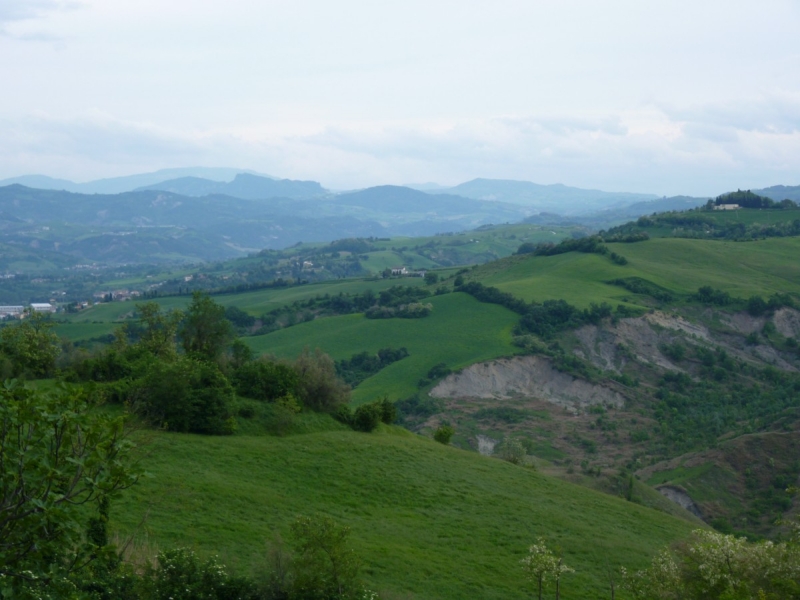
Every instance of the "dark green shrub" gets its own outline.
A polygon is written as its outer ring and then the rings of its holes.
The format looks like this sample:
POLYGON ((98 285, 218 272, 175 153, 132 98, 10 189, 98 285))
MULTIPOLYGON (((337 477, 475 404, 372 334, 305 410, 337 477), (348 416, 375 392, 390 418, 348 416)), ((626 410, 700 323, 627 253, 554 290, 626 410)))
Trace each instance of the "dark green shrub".
POLYGON ((455 433, 455 429, 448 425, 440 425, 434 433, 434 440, 442 444, 447 445, 449 444, 452 438, 455 433))
POLYGON ((748 313, 753 316, 760 316, 767 312, 768 308, 767 302, 763 298, 759 296, 752 296, 747 300, 747 304, 746 308, 748 313))
POLYGON ((377 402, 359 406, 354 413, 352 421, 352 425, 355 430, 365 432, 370 432, 377 428, 383 414, 381 403, 377 402))
POLYGON ((389 401, 387 397, 384 397, 379 403, 381 410, 381 421, 386 424, 393 424, 397 419, 397 408, 393 402, 389 401))
POLYGON ((333 418, 342 423, 348 425, 352 425, 353 413, 349 406, 345 404, 338 407, 332 414, 333 418))
POLYGON ((230 433, 230 405, 234 396, 232 387, 216 365, 184 356, 172 362, 154 362, 144 377, 131 385, 130 397, 136 410, 155 425, 164 427, 171 431, 211 434, 221 434, 230 433))
POLYGON ((263 360, 260 360, 244 364, 234 372, 232 379, 238 393, 242 396, 264 401, 272 401, 290 394, 296 394, 299 386, 299 377, 297 372, 289 365, 263 360))

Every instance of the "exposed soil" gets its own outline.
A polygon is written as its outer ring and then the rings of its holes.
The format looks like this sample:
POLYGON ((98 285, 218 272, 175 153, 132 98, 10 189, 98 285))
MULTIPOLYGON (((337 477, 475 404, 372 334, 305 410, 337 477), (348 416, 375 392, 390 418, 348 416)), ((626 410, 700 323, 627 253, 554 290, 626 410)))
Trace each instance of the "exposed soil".
POLYGON ((702 518, 702 514, 696 503, 692 499, 684 489, 678 486, 664 485, 656 488, 663 496, 687 510, 696 516, 702 518))
POLYGON ((624 406, 625 400, 621 394, 607 387, 586 382, 554 369, 549 359, 537 356, 524 356, 481 363, 470 366, 459 373, 449 375, 430 391, 430 396, 437 398, 482 398, 507 399, 513 397, 524 397, 540 399, 562 407, 573 413, 592 405, 602 405, 620 408, 624 406))
MULTIPOLYGON (((733 357, 747 362, 771 365, 782 370, 793 371, 798 370, 797 356, 779 351, 766 344, 746 345, 745 336, 763 329, 766 319, 762 317, 753 317, 746 313, 730 315, 719 313, 719 320, 725 331, 712 330, 703 324, 693 323, 680 316, 657 311, 637 318, 620 319, 615 325, 587 326, 578 329, 574 335, 578 344, 572 351, 602 370, 619 373, 631 360, 662 369, 685 372, 687 365, 677 365, 663 353, 664 346, 678 342, 687 347, 698 346, 723 350, 733 357)), ((776 312, 773 319, 776 328, 784 337, 800 331, 800 312, 785 308, 776 312)), ((706 318, 713 318, 713 313, 709 313, 706 318)))

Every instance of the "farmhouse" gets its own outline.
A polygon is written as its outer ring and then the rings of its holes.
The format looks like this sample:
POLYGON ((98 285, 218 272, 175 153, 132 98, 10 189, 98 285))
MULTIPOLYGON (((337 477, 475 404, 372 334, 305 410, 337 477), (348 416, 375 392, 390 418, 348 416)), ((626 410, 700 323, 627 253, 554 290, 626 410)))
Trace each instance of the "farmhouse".
POLYGON ((714 210, 736 210, 740 208, 740 204, 720 204, 714 206, 714 210))
POLYGON ((391 275, 396 276, 404 276, 408 274, 408 270, 405 266, 401 266, 399 267, 395 267, 391 268, 391 275))

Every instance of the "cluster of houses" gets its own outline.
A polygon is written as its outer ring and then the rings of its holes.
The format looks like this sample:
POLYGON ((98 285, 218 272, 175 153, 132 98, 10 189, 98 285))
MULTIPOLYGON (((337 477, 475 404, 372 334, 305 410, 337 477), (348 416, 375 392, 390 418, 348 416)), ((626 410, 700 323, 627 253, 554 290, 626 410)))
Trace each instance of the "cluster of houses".
POLYGON ((390 268, 391 276, 401 276, 420 277, 424 277, 426 273, 426 270, 410 271, 406 266, 400 266, 390 268))

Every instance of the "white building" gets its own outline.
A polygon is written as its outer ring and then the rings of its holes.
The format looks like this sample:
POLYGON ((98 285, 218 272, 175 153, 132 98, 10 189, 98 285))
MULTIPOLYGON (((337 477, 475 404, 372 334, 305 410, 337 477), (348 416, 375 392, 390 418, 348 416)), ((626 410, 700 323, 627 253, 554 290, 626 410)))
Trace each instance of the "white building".
POLYGON ((52 313, 56 311, 56 307, 49 303, 31 303, 30 308, 35 312, 47 312, 52 313))
POLYGON ((741 207, 737 204, 719 204, 721 205, 716 205, 714 206, 714 210, 736 210, 740 208, 741 207))
POLYGON ((19 316, 23 314, 24 310, 24 306, 10 305, 6 305, 4 306, 0 306, 0 317, 15 316, 19 316))

